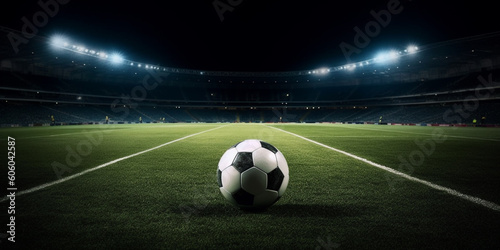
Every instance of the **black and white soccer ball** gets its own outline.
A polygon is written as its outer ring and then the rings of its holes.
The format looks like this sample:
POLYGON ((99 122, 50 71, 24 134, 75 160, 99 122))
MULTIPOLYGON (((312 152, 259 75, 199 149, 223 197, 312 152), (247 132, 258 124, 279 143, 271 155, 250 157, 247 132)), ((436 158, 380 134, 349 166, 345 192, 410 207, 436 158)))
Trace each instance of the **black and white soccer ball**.
POLYGON ((287 162, 283 154, 277 148, 270 144, 256 139, 249 139, 238 143, 227 150, 221 158, 218 164, 217 177, 218 185, 223 196, 233 204, 243 209, 264 209, 272 205, 282 197, 289 183, 289 170, 287 162))

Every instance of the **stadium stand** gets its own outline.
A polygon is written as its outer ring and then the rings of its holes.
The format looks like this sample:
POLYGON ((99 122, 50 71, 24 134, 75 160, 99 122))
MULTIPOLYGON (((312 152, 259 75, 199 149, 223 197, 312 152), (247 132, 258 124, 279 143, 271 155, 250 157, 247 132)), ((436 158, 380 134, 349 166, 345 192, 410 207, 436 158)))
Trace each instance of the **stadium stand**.
POLYGON ((111 123, 137 123, 140 116, 144 123, 166 122, 205 123, 248 122, 256 123, 279 122, 316 122, 426 124, 471 124, 473 119, 485 117, 488 125, 500 125, 500 50, 496 44, 500 39, 499 35, 455 43, 451 43, 443 47, 426 49, 413 58, 403 58, 394 66, 368 65, 354 71, 342 71, 321 75, 298 72, 267 73, 257 72, 208 72, 204 74, 191 70, 170 69, 165 73, 127 68, 115 69, 103 65, 94 58, 80 58, 81 62, 76 62, 74 54, 64 54, 54 60, 52 54, 39 47, 33 49, 43 51, 35 54, 22 54, 3 60, 0 66, 0 126, 39 126, 51 124, 51 116, 55 116, 55 125, 104 123, 107 116, 111 123), (483 50, 470 50, 477 47, 483 50))

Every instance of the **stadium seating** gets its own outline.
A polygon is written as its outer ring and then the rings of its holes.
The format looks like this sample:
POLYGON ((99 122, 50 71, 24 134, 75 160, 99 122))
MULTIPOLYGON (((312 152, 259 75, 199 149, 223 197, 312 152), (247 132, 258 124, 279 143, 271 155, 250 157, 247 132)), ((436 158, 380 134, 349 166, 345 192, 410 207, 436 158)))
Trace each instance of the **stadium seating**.
POLYGON ((307 87, 295 84, 273 86, 258 84, 249 87, 245 85, 200 83, 196 84, 185 84, 174 81, 167 84, 160 84, 150 91, 133 92, 138 85, 107 82, 72 80, 6 71, 0 71, 0 75, 3 79, 0 108, 1 112, 0 121, 1 126, 21 125, 23 126, 51 124, 50 115, 54 116, 57 124, 103 123, 107 115, 111 123, 138 123, 141 116, 143 123, 162 122, 205 122, 209 123, 224 122, 321 122, 378 123, 382 115, 382 123, 400 123, 407 124, 472 123, 473 118, 487 117, 486 122, 491 125, 500 124, 500 102, 495 101, 500 95, 492 90, 489 94, 491 100, 480 100, 464 101, 474 97, 475 90, 481 86, 477 76, 489 74, 497 77, 500 73, 496 70, 437 80, 367 85, 351 85, 319 84, 307 87), (460 108, 468 108, 466 117, 457 117, 460 108))

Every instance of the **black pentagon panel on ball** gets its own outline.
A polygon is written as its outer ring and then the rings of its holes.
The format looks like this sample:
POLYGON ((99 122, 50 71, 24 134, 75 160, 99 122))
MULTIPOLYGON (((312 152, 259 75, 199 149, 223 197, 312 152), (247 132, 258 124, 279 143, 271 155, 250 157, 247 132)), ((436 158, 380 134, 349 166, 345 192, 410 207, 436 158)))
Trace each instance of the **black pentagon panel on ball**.
POLYGON ((272 145, 266 142, 260 141, 261 144, 263 148, 265 148, 269 150, 275 154, 278 152, 278 149, 272 145))
POLYGON ((254 165, 251 152, 239 152, 236 156, 234 160, 232 165, 233 165, 235 169, 236 169, 241 173, 254 166, 254 165))
POLYGON ((254 201, 254 196, 251 194, 242 189, 239 189, 238 191, 233 194, 232 195, 234 199, 239 205, 246 206, 252 206, 254 201))
POLYGON ((219 168, 217 171, 217 179, 219 188, 222 187, 222 182, 221 175, 222 177, 222 172, 219 168))
POLYGON ((279 191, 284 179, 284 175, 280 169, 278 168, 274 169, 274 170, 267 174, 268 176, 268 182, 267 189, 278 191, 279 191))

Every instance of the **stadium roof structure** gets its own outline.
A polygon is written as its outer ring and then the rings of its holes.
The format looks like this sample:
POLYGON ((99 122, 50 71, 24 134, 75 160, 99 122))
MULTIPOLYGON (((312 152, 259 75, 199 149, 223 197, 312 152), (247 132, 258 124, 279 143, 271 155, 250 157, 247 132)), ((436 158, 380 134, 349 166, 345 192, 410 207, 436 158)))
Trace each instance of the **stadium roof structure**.
MULTIPOLYGON (((149 71, 160 72, 173 76, 174 81, 185 84, 214 83, 243 84, 255 83, 260 84, 301 84, 316 83, 338 85, 344 85, 366 83, 424 81, 462 75, 472 72, 478 72, 485 69, 497 69, 500 64, 500 32, 494 32, 485 34, 424 45, 418 45, 418 51, 414 53, 407 50, 406 44, 397 49, 386 50, 388 57, 394 56, 386 60, 382 60, 377 56, 361 61, 349 63, 342 65, 331 65, 318 69, 306 69, 298 71, 266 72, 207 71, 200 69, 179 68, 174 65, 167 66, 144 63, 138 58, 133 60, 127 59, 125 55, 120 55, 113 58, 112 53, 105 52, 61 41, 55 47, 53 38, 38 36, 32 37, 21 49, 15 53, 8 39, 2 39, 0 43, 0 53, 2 57, 0 64, 0 69, 9 70, 32 74, 50 76, 68 79, 119 82, 137 82, 137 78, 149 71)), ((4 27, 0 27, 3 32, 21 35, 19 31, 12 30, 4 27)))

